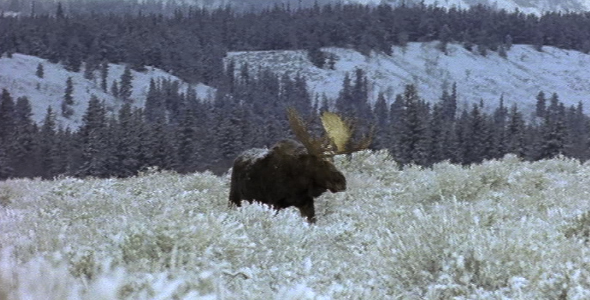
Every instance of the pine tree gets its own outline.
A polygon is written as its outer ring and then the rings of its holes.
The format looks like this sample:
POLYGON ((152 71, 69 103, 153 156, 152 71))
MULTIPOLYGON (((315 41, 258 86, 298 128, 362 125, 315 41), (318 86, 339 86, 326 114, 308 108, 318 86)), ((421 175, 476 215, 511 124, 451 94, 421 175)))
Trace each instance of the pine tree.
POLYGON ((399 136, 399 154, 398 161, 403 165, 410 164, 427 165, 429 155, 428 151, 429 139, 428 127, 429 117, 428 105, 420 98, 414 85, 406 85, 403 97, 404 104, 401 122, 401 126, 399 136))
POLYGON ((506 132, 508 113, 508 109, 504 105, 504 99, 502 95, 499 101, 499 105, 494 111, 491 122, 490 126, 492 143, 490 144, 491 149, 490 158, 500 158, 504 156, 507 152, 507 136, 506 132))
POLYGON ((129 67, 130 66, 126 66, 124 71, 120 79, 120 83, 118 93, 118 97, 122 99, 125 102, 131 102, 132 88, 133 88, 132 84, 133 76, 129 67))
POLYGON ((142 120, 141 119, 135 118, 130 103, 125 103, 118 112, 118 123, 111 125, 112 129, 111 134, 116 136, 116 140, 114 142, 114 164, 111 170, 114 175, 120 177, 126 177, 134 175, 140 170, 140 161, 141 133, 142 124, 137 122, 142 120))
POLYGON ((118 84, 116 80, 113 80, 112 84, 111 85, 111 93, 115 98, 119 98, 119 89, 118 84))
POLYGON ((82 176, 105 177, 109 176, 110 172, 108 168, 109 152, 107 148, 108 138, 106 112, 104 106, 96 96, 92 95, 89 101, 88 107, 83 117, 83 123, 78 132, 79 140, 81 144, 81 162, 80 166, 76 171, 76 176, 82 176))
POLYGON ((438 49, 446 55, 448 55, 448 50, 447 48, 448 44, 451 40, 451 35, 452 33, 448 25, 444 24, 442 28, 440 29, 438 37, 439 40, 438 49))
POLYGON ((386 99, 383 93, 379 93, 378 97, 373 110, 373 119, 376 126, 376 131, 374 136, 374 140, 373 144, 375 148, 380 149, 385 149, 389 148, 389 145, 387 137, 387 130, 389 126, 389 118, 388 113, 389 111, 386 99))
POLYGON ((507 153, 512 153, 517 155, 523 159, 526 155, 526 142, 525 137, 526 125, 523 117, 515 103, 511 108, 508 118, 507 131, 506 130, 507 140, 507 153))
POLYGON ((3 88, 0 97, 0 144, 7 144, 13 139, 13 135, 15 131, 15 127, 16 123, 15 118, 15 106, 14 101, 7 89, 3 88))
POLYGON ((44 78, 44 68, 42 63, 39 63, 37 67, 36 74, 37 77, 40 78, 44 78))
POLYGON ((197 121, 195 112, 192 108, 188 108, 183 112, 176 134, 177 148, 178 168, 179 172, 183 173, 196 171, 201 160, 200 154, 201 142, 201 137, 197 133, 197 121))
POLYGON ((108 92, 108 84, 107 86, 109 67, 108 63, 106 60, 101 63, 100 68, 101 85, 101 89, 106 93, 108 92))
POLYGON ((71 106, 74 104, 73 95, 72 96, 74 89, 73 84, 72 77, 68 77, 67 81, 66 82, 66 86, 64 96, 61 107, 62 109, 62 116, 69 118, 73 113, 74 112, 71 106))
POLYGON ((16 129, 15 134, 15 142, 10 152, 13 154, 12 161, 15 172, 14 175, 18 177, 35 177, 39 171, 38 159, 36 151, 38 149, 37 136, 38 129, 32 118, 32 111, 30 103, 27 97, 18 97, 15 108, 15 125, 16 129))
POLYGON ((55 156, 56 132, 55 116, 51 107, 52 106, 48 106, 45 117, 39 132, 39 147, 40 165, 41 171, 39 175, 45 179, 50 179, 57 175, 56 170, 56 164, 54 160, 55 156))
POLYGON ((13 155, 12 150, 14 149, 16 125, 15 117, 15 106, 13 98, 6 89, 2 89, 2 92, 0 96, 0 179, 6 179, 12 176, 14 172, 13 163, 12 159, 13 155))
POLYGON ((146 98, 145 107, 145 115, 146 121, 151 123, 155 122, 159 120, 165 120, 166 116, 166 110, 161 89, 154 79, 150 79, 150 83, 146 98))
POLYGON ((555 92, 550 99, 550 104, 546 111, 544 121, 541 127, 541 134, 542 138, 541 142, 539 155, 538 159, 552 158, 560 154, 563 154, 566 147, 567 133, 565 121, 565 109, 559 100, 558 96, 555 92))
POLYGON ((542 118, 544 118, 546 113, 546 100, 545 95, 543 91, 540 91, 537 96, 536 99, 536 105, 535 116, 542 118))

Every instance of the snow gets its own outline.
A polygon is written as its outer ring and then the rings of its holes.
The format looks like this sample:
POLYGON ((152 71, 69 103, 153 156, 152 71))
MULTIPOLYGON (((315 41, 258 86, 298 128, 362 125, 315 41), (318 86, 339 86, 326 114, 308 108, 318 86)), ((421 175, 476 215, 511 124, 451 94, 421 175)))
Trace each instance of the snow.
POLYGON ((527 163, 511 155, 470 167, 441 163, 427 169, 414 166, 400 170, 385 152, 364 151, 353 154, 351 158, 335 157, 335 163, 349 181, 347 192, 324 195, 316 200, 317 223, 311 226, 292 208, 277 212, 263 205, 246 203, 240 208, 228 208, 229 177, 202 173, 182 175, 171 172, 152 171, 127 179, 84 179, 60 178, 50 181, 23 179, 0 182, 0 189, 8 200, 0 207, 0 298, 8 299, 279 299, 556 299, 565 294, 571 299, 586 299, 590 294, 590 253, 585 241, 590 218, 587 188, 590 184, 590 166, 564 157, 527 163))
MULTIPOLYGON (((76 128, 80 126, 82 117, 86 110, 91 95, 96 95, 99 99, 104 100, 109 111, 116 113, 123 103, 110 94, 110 87, 114 80, 120 81, 120 78, 126 66, 117 64, 109 64, 109 70, 107 82, 109 93, 105 93, 100 87, 100 73, 97 69, 94 74, 95 80, 88 80, 83 77, 83 71, 77 72, 69 72, 60 64, 53 64, 42 58, 15 53, 12 58, 0 57, 0 86, 7 89, 15 100, 21 96, 27 96, 32 104, 33 118, 36 122, 42 122, 46 114, 47 109, 49 105, 59 117, 58 124, 64 127, 76 128), (75 103, 73 107, 74 113, 69 119, 61 117, 61 105, 65 90, 67 77, 72 77, 74 86, 73 96, 75 103), (36 77, 36 72, 39 64, 43 64, 44 72, 43 78, 36 77)), ((150 79, 165 79, 183 81, 178 78, 157 68, 147 67, 147 71, 143 72, 132 71, 133 79, 133 89, 131 97, 135 106, 143 107, 149 87, 150 79)), ((196 91, 198 97, 204 99, 214 94, 214 89, 202 84, 192 85, 196 91)), ((183 83, 180 89, 186 89, 189 84, 183 83)))
MULTIPOLYGON (((558 93, 561 101, 568 106, 586 102, 590 93, 590 82, 585 78, 590 78, 590 55, 575 51, 546 47, 540 52, 527 45, 514 45, 505 59, 490 51, 485 57, 466 50, 458 44, 449 44, 447 56, 436 48, 437 42, 425 43, 409 43, 406 48, 394 47, 392 56, 375 53, 365 56, 351 49, 329 48, 322 49, 337 56, 335 70, 319 69, 310 63, 304 51, 279 51, 229 52, 226 61, 234 60, 237 66, 246 63, 254 70, 259 67, 267 67, 278 72, 285 72, 294 75, 298 73, 307 78, 310 91, 318 96, 325 95, 333 100, 337 97, 346 74, 354 75, 355 69, 359 68, 365 71, 370 82, 369 91, 371 100, 375 101, 381 91, 392 101, 409 84, 416 85, 421 96, 428 101, 438 101, 444 88, 450 89, 453 83, 457 83, 459 107, 483 101, 489 111, 495 107, 502 96, 506 105, 518 103, 520 109, 526 112, 533 112, 537 94, 542 90, 548 97, 553 93, 558 93)), ((69 119, 58 117, 58 124, 75 128, 79 126, 91 94, 103 99, 113 114, 123 103, 100 89, 99 74, 95 73, 96 81, 86 80, 82 72, 76 73, 65 70, 61 64, 54 64, 36 57, 14 53, 13 58, 0 57, 0 86, 7 88, 13 97, 28 96, 31 101, 35 121, 41 122, 49 105, 59 116, 67 78, 72 76, 74 84, 74 115, 69 119), (35 74, 39 63, 44 64, 45 78, 38 78, 35 74)), ((133 72, 133 103, 137 106, 143 106, 151 78, 179 79, 159 69, 148 67, 146 72, 133 72)), ((212 99, 216 89, 202 84, 192 85, 201 99, 212 99)), ((108 89, 114 80, 119 80, 124 69, 123 65, 109 64, 108 89)), ((187 88, 189 84, 183 83, 181 89, 187 88)))
POLYGON ((422 2, 426 5, 434 5, 440 7, 465 9, 478 4, 483 4, 498 9, 504 9, 509 12, 513 12, 517 9, 526 14, 532 14, 541 15, 546 12, 581 12, 590 10, 590 0, 384 0, 348 0, 348 3, 374 4, 387 3, 394 5, 401 5, 401 3, 409 4, 422 2))
POLYGON ((541 90, 549 97, 553 92, 558 93, 561 101, 568 106, 586 102, 590 93, 590 83, 584 79, 590 77, 590 55, 575 51, 546 47, 540 52, 528 45, 515 45, 508 52, 508 58, 502 58, 496 52, 488 51, 487 57, 468 51, 459 44, 449 44, 447 56, 437 49, 437 42, 429 43, 409 43, 407 48, 394 47, 392 56, 374 53, 370 56, 365 56, 354 50, 338 48, 326 48, 322 50, 336 55, 338 59, 334 70, 318 69, 307 60, 305 51, 279 51, 237 52, 229 53, 227 60, 234 60, 237 66, 246 62, 253 69, 260 67, 269 67, 279 72, 286 72, 293 75, 299 73, 307 78, 309 87, 316 95, 325 95, 332 99, 337 98, 344 78, 347 73, 354 79, 354 70, 359 68, 365 71, 370 82, 369 93, 373 102, 381 91, 392 101, 397 94, 403 93, 405 85, 410 84, 416 85, 421 96, 428 101, 436 101, 440 98, 443 88, 450 90, 453 83, 457 83, 458 98, 459 104, 468 105, 483 100, 489 110, 495 108, 502 96, 506 105, 518 103, 520 109, 529 112, 533 111, 537 95, 541 90))

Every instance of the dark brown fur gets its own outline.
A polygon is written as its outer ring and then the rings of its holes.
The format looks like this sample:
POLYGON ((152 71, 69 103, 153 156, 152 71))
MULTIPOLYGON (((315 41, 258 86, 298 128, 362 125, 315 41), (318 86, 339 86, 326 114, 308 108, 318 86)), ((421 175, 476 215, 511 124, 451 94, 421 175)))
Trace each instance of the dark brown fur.
POLYGON ((315 221, 314 199, 328 190, 335 192, 344 191, 346 187, 346 180, 343 174, 326 158, 310 154, 302 144, 294 140, 283 140, 274 145, 270 150, 254 149, 243 152, 235 159, 233 167, 229 200, 232 205, 240 206, 242 200, 255 201, 267 204, 278 210, 292 206, 297 207, 303 216, 311 222, 315 221), (263 151, 269 151, 265 155, 263 151))

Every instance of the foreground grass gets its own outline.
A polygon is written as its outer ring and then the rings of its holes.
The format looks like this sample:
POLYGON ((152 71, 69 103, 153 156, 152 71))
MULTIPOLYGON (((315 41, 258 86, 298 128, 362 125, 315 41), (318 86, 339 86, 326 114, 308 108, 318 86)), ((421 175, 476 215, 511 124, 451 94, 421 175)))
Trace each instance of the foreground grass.
POLYGON ((0 299, 396 299, 590 299, 590 253, 587 243, 590 236, 590 166, 562 158, 532 163, 520 161, 512 156, 471 167, 464 167, 443 163, 428 169, 410 167, 402 171, 383 153, 363 152, 337 162, 349 180, 348 192, 322 196, 317 200, 318 222, 310 227, 294 209, 276 213, 261 205, 247 205, 239 209, 227 208, 228 178, 205 174, 180 175, 166 172, 151 172, 127 179, 86 179, 61 178, 54 181, 13 180, 0 183, 0 299))

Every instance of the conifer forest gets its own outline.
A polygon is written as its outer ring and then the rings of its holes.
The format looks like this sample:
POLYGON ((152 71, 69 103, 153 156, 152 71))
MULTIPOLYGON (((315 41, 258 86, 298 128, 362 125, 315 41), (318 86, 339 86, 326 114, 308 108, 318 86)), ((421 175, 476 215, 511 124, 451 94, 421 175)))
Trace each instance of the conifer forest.
MULTIPOLYGON (((0 179, 27 177, 53 178, 60 175, 80 177, 130 177, 150 167, 182 173, 209 170, 219 174, 227 171, 235 157, 243 150, 255 147, 269 147, 281 139, 291 137, 285 111, 289 107, 295 107, 320 135, 318 116, 322 111, 330 110, 352 119, 362 132, 374 127, 373 149, 386 149, 400 166, 415 165, 427 167, 442 161, 466 165, 503 157, 509 152, 530 161, 563 155, 584 161, 590 158, 590 118, 585 113, 583 103, 569 107, 563 104, 558 92, 538 92, 535 112, 524 111, 517 105, 506 106, 502 99, 487 99, 475 105, 463 106, 457 102, 457 83, 440 91, 439 99, 423 99, 414 85, 409 84, 392 99, 383 94, 371 102, 367 93, 371 79, 360 69, 347 75, 337 99, 314 95, 308 90, 306 78, 299 75, 287 75, 224 60, 228 51, 305 50, 310 61, 318 68, 331 68, 331 57, 322 51, 323 47, 353 48, 366 56, 376 52, 391 55, 392 46, 403 46, 410 42, 437 42, 442 53, 449 43, 456 43, 481 55, 491 52, 508 53, 513 44, 529 44, 541 52, 546 45, 588 53, 590 49, 590 13, 549 13, 539 16, 475 6, 468 9, 448 9, 422 5, 380 6, 332 4, 297 7, 278 5, 259 10, 237 10, 230 7, 211 9, 171 4, 163 8, 150 2, 143 3, 113 2, 108 11, 96 1, 66 8, 60 3, 28 8, 18 17, 0 15, 0 55, 7 58, 16 53, 36 56, 64 66, 68 71, 82 72, 89 77, 96 76, 103 90, 115 96, 123 104, 119 111, 109 111, 101 99, 91 95, 80 128, 66 128, 56 125, 56 115, 71 116, 72 95, 66 87, 60 112, 48 108, 42 123, 32 121, 31 103, 26 96, 16 97, 0 85, 0 179), (151 80, 144 107, 138 107, 130 96, 132 82, 129 71, 117 81, 107 83, 108 63, 125 65, 130 70, 142 72, 148 65, 168 71, 190 84, 204 83, 218 90, 211 98, 200 98, 192 87, 182 88, 178 81, 151 80)), ((41 65, 35 76, 46 76, 41 65)))

